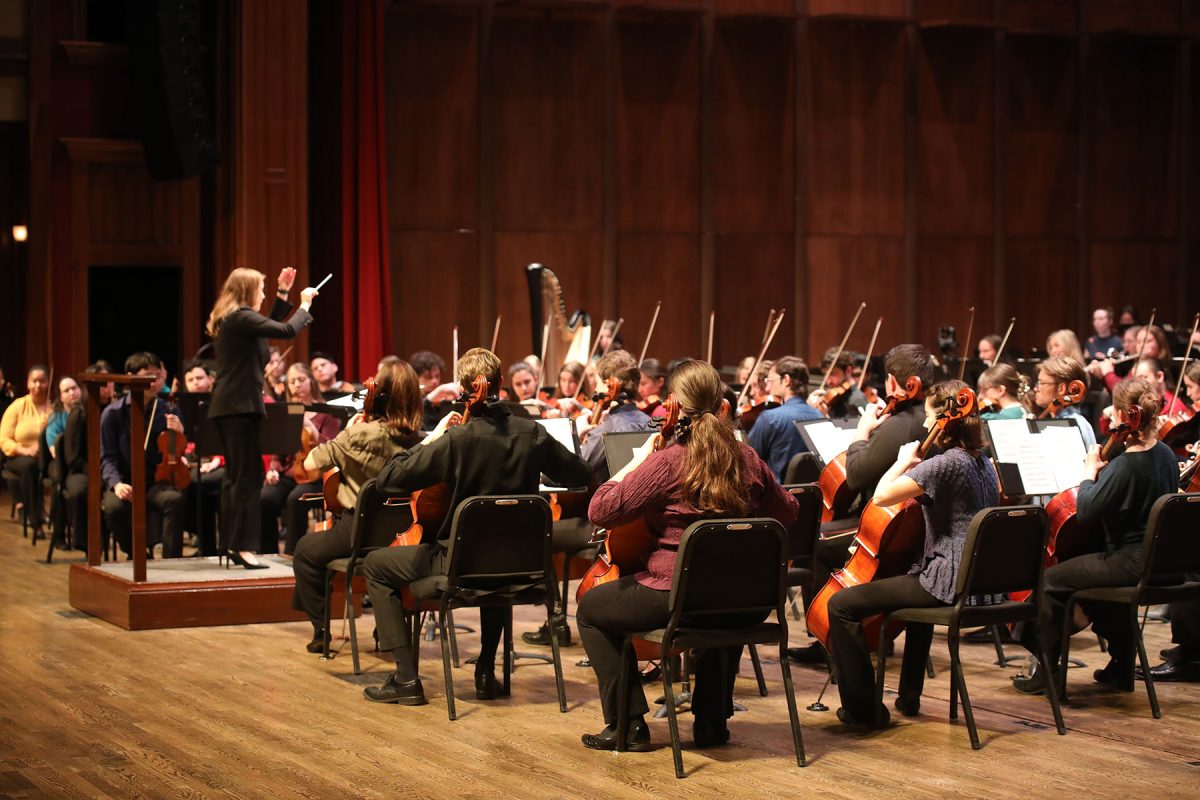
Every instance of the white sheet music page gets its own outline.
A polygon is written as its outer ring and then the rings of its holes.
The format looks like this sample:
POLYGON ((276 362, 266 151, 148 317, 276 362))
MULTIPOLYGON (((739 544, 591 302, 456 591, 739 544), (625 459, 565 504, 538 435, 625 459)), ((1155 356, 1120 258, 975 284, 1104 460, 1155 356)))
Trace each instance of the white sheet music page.
POLYGON ((1081 433, 1076 426, 1051 426, 1043 429, 1036 438, 1041 440, 1047 461, 1051 464, 1058 490, 1063 491, 1077 486, 1082 482, 1086 449, 1081 433))
POLYGON ((850 443, 855 440, 857 432, 855 428, 846 429, 838 427, 828 420, 804 426, 817 450, 817 454, 825 464, 829 464, 839 455, 847 450, 850 443))

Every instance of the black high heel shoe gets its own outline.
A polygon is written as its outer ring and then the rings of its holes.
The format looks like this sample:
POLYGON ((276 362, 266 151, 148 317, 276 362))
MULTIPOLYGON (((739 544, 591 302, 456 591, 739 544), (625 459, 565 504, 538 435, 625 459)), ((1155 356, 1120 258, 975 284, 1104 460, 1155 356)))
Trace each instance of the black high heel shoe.
POLYGON ((245 560, 238 551, 227 551, 225 566, 228 570, 230 563, 235 564, 249 570, 258 569, 267 569, 270 565, 263 563, 251 563, 245 560))

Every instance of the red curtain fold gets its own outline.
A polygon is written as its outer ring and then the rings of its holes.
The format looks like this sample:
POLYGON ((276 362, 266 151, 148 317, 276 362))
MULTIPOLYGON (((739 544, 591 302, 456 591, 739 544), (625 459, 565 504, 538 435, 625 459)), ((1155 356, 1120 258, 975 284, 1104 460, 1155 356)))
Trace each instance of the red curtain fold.
POLYGON ((342 25, 341 80, 342 93, 341 182, 341 267, 343 318, 343 374, 359 379, 374 375, 378 361, 391 351, 391 320, 387 217, 384 86, 384 15, 386 0, 358 0, 340 4, 342 25))

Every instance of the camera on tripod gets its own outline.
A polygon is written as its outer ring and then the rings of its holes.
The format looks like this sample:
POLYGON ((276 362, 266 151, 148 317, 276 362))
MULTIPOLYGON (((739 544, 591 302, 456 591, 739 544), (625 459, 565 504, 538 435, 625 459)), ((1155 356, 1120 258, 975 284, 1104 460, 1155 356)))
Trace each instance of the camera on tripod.
POLYGON ((958 347, 956 336, 956 330, 954 326, 943 326, 938 329, 937 343, 939 351, 943 357, 957 351, 958 347))

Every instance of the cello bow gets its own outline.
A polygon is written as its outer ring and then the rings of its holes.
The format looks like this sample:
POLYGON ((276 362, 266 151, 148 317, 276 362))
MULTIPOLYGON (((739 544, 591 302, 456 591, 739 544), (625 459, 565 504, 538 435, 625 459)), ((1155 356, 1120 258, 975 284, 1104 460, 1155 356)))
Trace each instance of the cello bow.
MULTIPOLYGON (((975 306, 969 307, 969 320, 967 332, 965 339, 966 346, 969 348, 973 329, 973 325, 975 317, 975 306)), ((965 374, 966 356, 960 357, 960 365, 957 380, 962 382, 965 374)))

